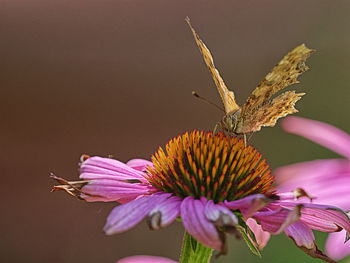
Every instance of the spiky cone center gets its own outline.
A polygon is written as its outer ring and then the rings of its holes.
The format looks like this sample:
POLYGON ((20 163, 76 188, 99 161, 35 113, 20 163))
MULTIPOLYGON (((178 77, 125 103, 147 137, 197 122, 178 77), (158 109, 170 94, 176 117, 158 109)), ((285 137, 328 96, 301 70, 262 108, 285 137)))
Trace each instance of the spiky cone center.
POLYGON ((245 147, 243 140, 237 137, 226 136, 222 133, 217 134, 195 131, 189 132, 170 140, 166 146, 166 152, 160 147, 152 157, 154 168, 148 168, 145 177, 152 185, 162 191, 171 193, 181 197, 193 196, 195 198, 205 197, 216 202, 237 200, 251 194, 263 193, 269 196, 273 194, 274 182, 271 172, 266 161, 258 151, 251 146, 245 147))

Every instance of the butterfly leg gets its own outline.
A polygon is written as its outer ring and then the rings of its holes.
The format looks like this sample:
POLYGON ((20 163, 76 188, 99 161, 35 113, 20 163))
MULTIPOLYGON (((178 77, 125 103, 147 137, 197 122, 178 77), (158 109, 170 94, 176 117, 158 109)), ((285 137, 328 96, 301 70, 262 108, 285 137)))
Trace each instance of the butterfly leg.
POLYGON ((221 122, 218 122, 215 126, 213 131, 213 135, 215 135, 217 133, 218 129, 221 129, 222 127, 221 122))
POLYGON ((244 145, 246 149, 247 146, 247 140, 246 133, 243 133, 244 145))

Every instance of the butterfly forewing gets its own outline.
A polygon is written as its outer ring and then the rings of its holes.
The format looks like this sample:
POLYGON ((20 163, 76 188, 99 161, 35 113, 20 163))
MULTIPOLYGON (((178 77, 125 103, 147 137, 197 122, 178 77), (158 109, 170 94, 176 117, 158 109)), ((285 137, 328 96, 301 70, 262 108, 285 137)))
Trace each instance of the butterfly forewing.
POLYGON ((213 58, 209 50, 204 43, 199 37, 198 35, 193 28, 190 22, 189 18, 186 18, 186 21, 190 27, 196 42, 199 48, 205 62, 210 72, 221 97, 225 110, 226 114, 232 114, 239 110, 240 108, 236 102, 235 99, 234 93, 231 91, 229 91, 224 82, 218 71, 215 67, 214 63, 213 58))

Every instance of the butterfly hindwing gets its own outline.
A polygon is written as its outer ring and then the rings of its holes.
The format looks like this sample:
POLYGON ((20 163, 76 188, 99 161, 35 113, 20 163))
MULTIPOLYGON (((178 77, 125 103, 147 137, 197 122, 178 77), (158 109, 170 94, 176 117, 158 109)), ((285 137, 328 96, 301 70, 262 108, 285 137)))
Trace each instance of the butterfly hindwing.
POLYGON ((292 114, 298 112, 294 107, 295 103, 306 93, 295 93, 295 91, 288 91, 278 96, 259 107, 255 110, 253 114, 246 116, 246 118, 240 118, 237 124, 236 133, 240 134, 244 133, 255 132, 260 130, 262 126, 267 126, 274 127, 278 119, 287 115, 292 114))

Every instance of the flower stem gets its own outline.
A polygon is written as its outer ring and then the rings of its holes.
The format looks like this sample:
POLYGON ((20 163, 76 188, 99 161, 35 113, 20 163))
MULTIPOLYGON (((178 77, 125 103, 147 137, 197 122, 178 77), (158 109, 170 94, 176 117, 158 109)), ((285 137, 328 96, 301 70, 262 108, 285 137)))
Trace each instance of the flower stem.
POLYGON ((207 247, 203 245, 195 239, 189 234, 185 231, 183 242, 182 250, 180 259, 180 263, 209 263, 210 259, 212 255, 213 249, 207 247))

